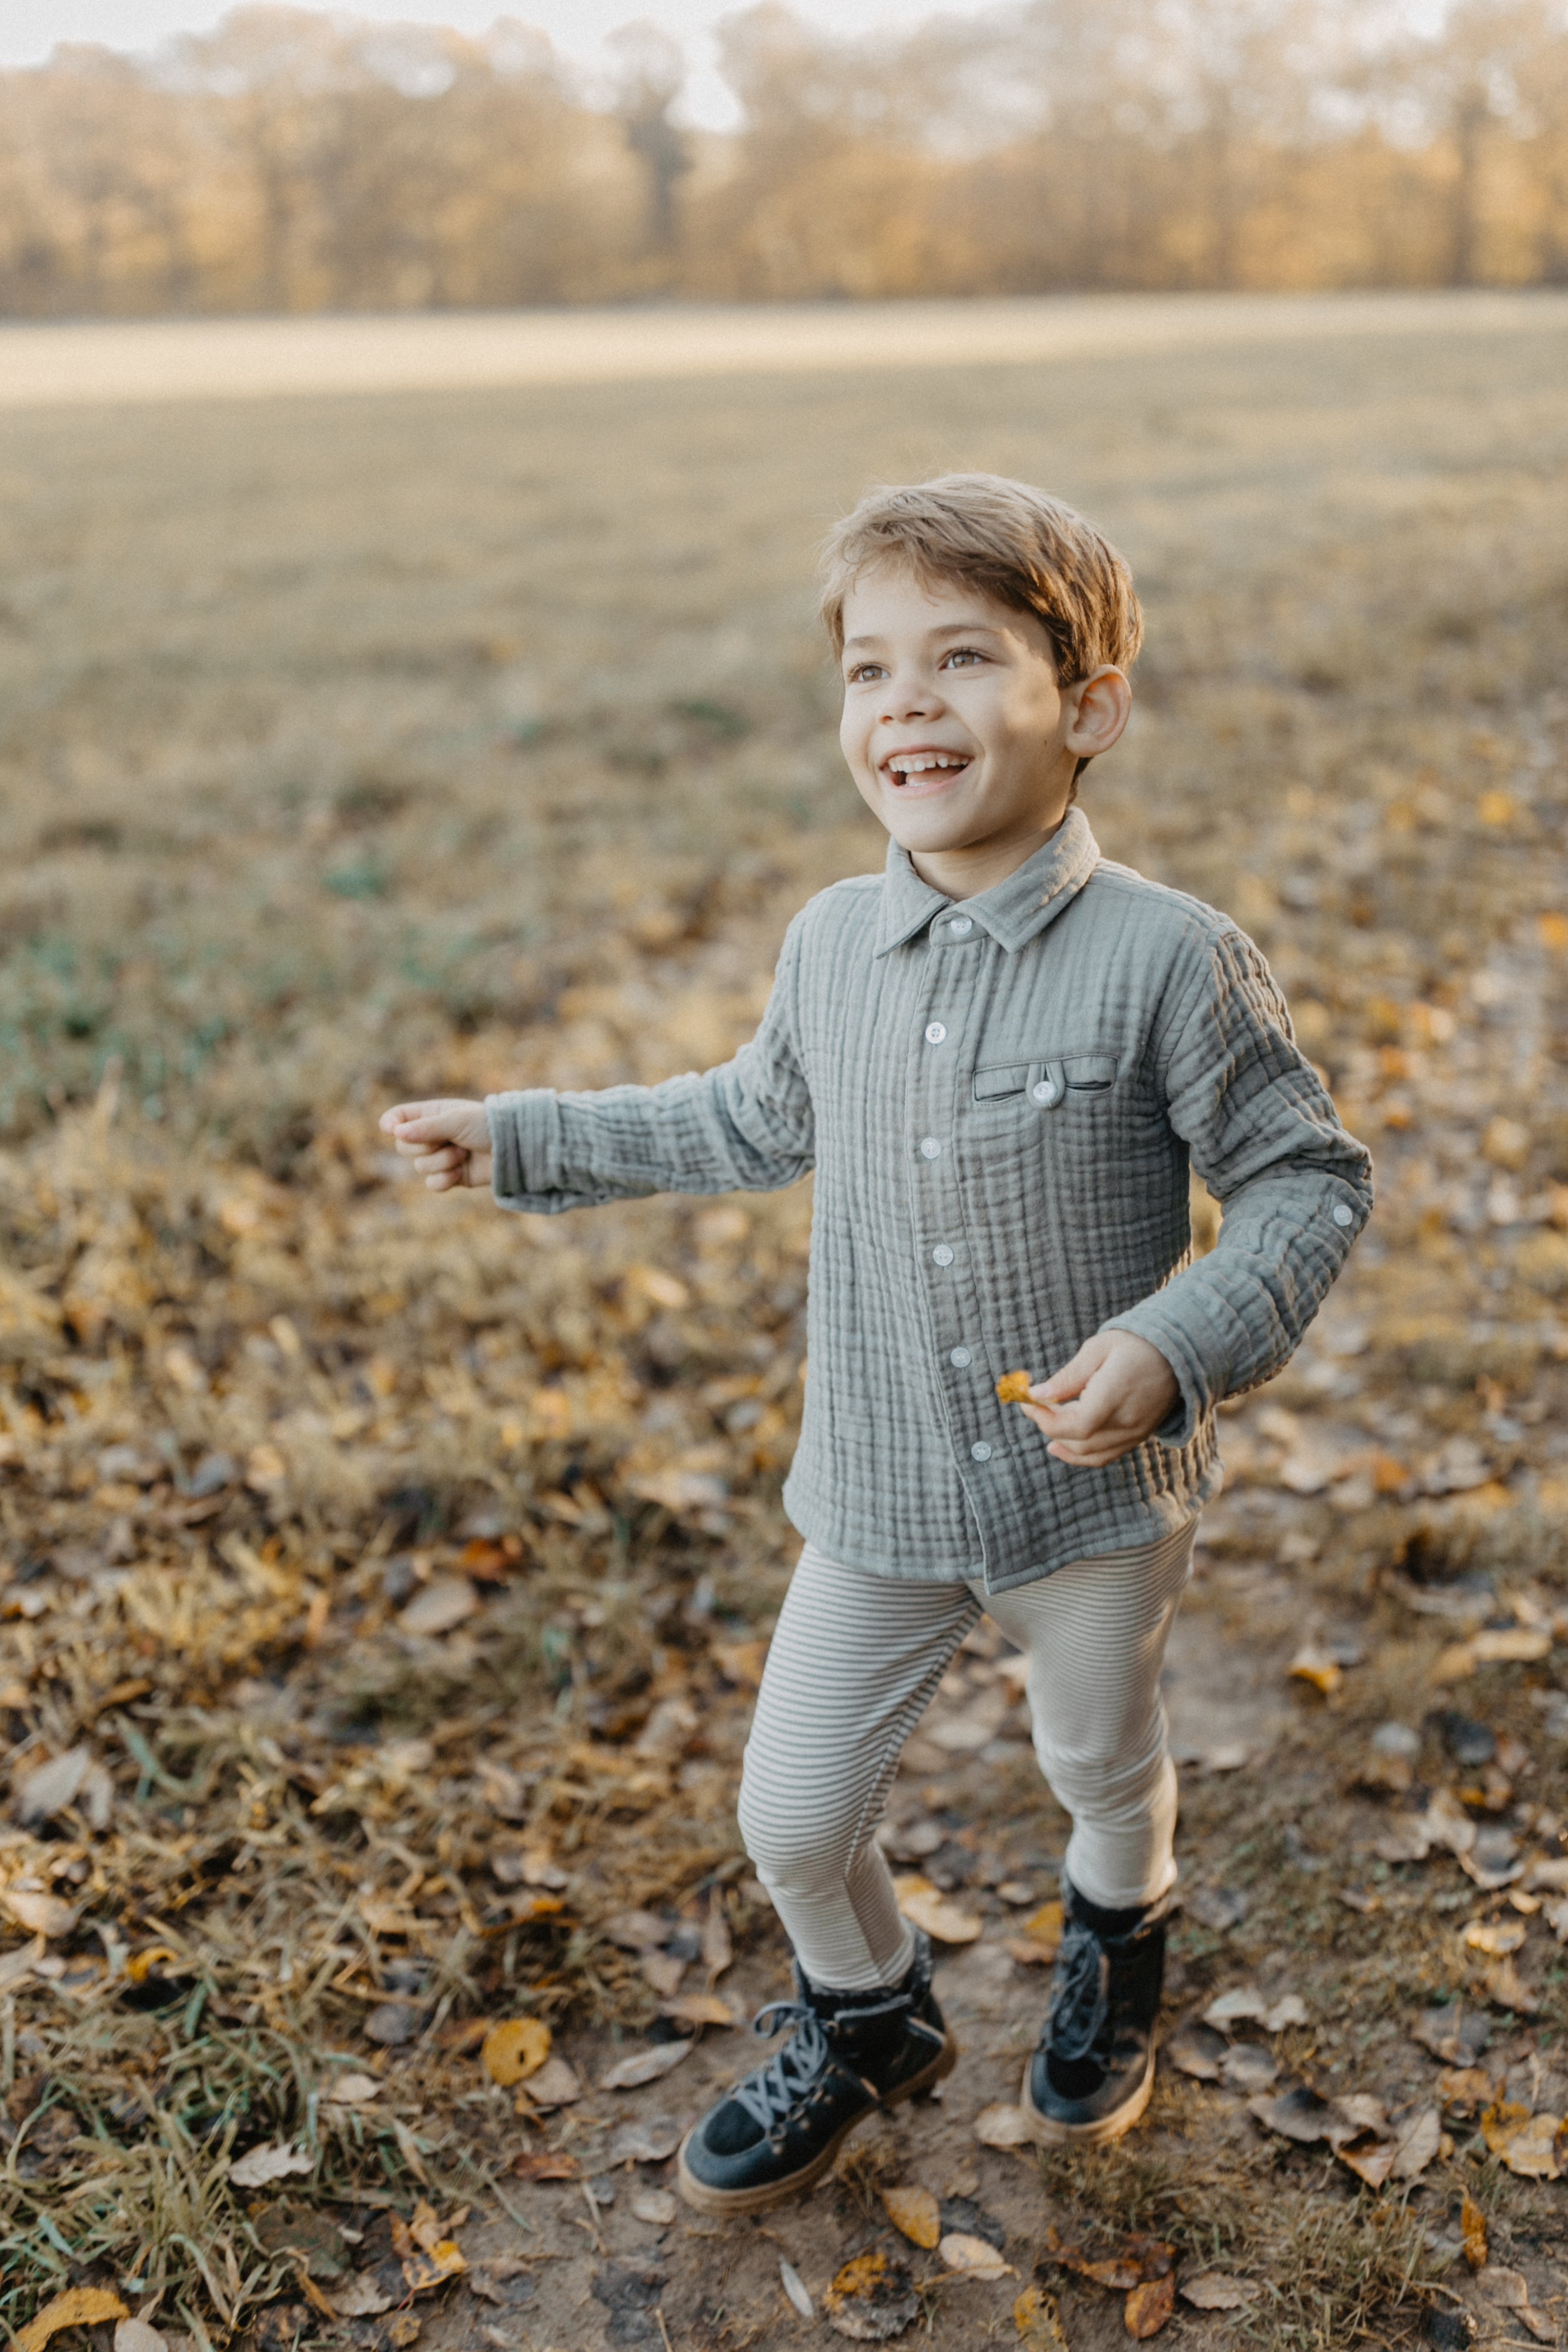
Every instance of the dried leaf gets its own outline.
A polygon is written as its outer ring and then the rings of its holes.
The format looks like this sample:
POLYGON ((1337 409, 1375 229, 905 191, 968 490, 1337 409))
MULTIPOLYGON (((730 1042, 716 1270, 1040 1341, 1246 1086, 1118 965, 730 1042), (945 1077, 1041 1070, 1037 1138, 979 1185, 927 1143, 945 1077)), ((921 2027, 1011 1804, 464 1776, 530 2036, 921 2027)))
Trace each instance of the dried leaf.
POLYGON ((1307 1682, 1325 1697, 1333 1695, 1343 1680, 1343 1669, 1338 1661, 1316 1643, 1307 1643, 1299 1651, 1288 1669, 1290 1676, 1307 1682))
POLYGON ((1228 2088, 1249 2095, 1270 2089, 1279 2075, 1279 2065, 1272 2053, 1260 2044, 1239 2042, 1228 2047, 1220 2066, 1220 2078, 1228 2088))
POLYGON ((580 2168, 576 2158, 566 2151, 529 2150, 521 2153, 513 2159, 511 2168, 515 2177, 525 2179, 547 2181, 573 2180, 580 2177, 580 2168))
POLYGON ((583 2095, 582 2085, 571 2064, 558 2054, 552 2054, 536 2073, 527 2078, 526 2086, 519 2090, 517 2106, 518 2113, 554 2109, 575 2103, 583 2095))
POLYGON ((1484 2214, 1466 2189, 1463 2195, 1460 2221, 1461 2238, 1465 2260, 1473 2272, 1486 2267, 1489 2257, 1489 2242, 1484 2214))
POLYGON ((685 1961, 674 1956, 658 1950, 645 1950, 639 1955, 640 1972, 653 1990, 664 1996, 672 1996, 676 1993, 685 1973, 685 1961))
POLYGON ((14 2352, 40 2352, 55 2334, 67 2327, 93 2326, 110 2321, 123 2321, 128 2315, 127 2307, 117 2294, 107 2288, 76 2287, 56 2295, 39 2310, 31 2322, 16 2336, 14 2352))
POLYGON ((716 1643, 712 1645, 710 1653, 720 1671, 728 1681, 743 1688, 759 1689, 769 1644, 766 1639, 741 1643, 716 1643))
POLYGON ((788 2299, 800 2316, 809 2320, 815 2318, 815 2305, 798 2271, 787 2259, 780 2258, 779 2266, 780 2282, 788 2299))
POLYGON ((480 2052, 481 2062, 492 2081, 504 2087, 514 2087, 541 2068, 551 2053, 551 2030, 541 2021, 528 2016, 496 2022, 486 2034, 480 2052))
POLYGON ((978 1940, 983 1932, 984 1920, 946 1899, 925 1876, 916 1874, 896 1877, 894 1883, 901 1913, 936 1941, 958 1946, 978 1940))
POLYGON ((139 2317, 133 2315, 120 2320, 116 2326, 113 2340, 113 2352, 168 2352, 167 2340, 162 2333, 139 2317))
POLYGON ((936 2248, 942 2235, 939 2202, 932 2192, 923 2188, 913 2186, 884 2189, 882 2192, 883 2204, 894 2226, 915 2245, 927 2250, 936 2248))
POLYGON ((1510 1628, 1482 1629, 1470 1637, 1470 1645, 1478 1663, 1520 1662, 1534 1663, 1549 1655, 1553 1644, 1551 1632, 1519 1626, 1510 1628))
POLYGON ((677 2022, 696 2027, 735 2028, 738 2021, 724 2000, 714 1993, 691 1993, 678 1996, 661 2004, 661 2012, 677 2022))
POLYGON ((1193 2021, 1178 2029, 1165 2046, 1165 2053, 1170 2063, 1178 2071, 1198 2080, 1214 2082, 1219 2080, 1221 2064, 1228 2046, 1224 2037, 1218 2031, 1201 2022, 1193 2021))
POLYGON ((1370 2133, 1364 2133, 1335 2147, 1336 2158, 1369 2187, 1377 2189, 1383 2187, 1393 2170, 1396 2150, 1392 2141, 1370 2133))
POLYGON ((650 2045, 617 2063, 601 2078, 600 2088, 609 2090, 625 2090, 636 2088, 662 2078, 690 2055, 694 2043, 685 2040, 650 2045))
POLYGON ((1461 2002, 1452 2002, 1423 2011, 1413 2030, 1414 2038, 1435 2056, 1451 2065, 1469 2066, 1478 2059, 1490 2039, 1491 2022, 1480 2012, 1466 2009, 1461 2002))
POLYGON ((716 1889, 711 1895, 703 1927, 702 1959, 711 1985, 731 1966, 734 1955, 733 1940, 721 1894, 716 1889))
POLYGON ((406 1634, 429 1638, 447 1633, 474 1614, 481 1605, 479 1594, 466 1577, 434 1578, 412 1599, 397 1618, 398 1626, 406 1634))
POLYGON ((633 2192, 630 2200, 630 2209, 634 2218, 651 2226, 667 2227, 677 2219, 678 2206, 676 2198, 669 2191, 654 2189, 643 2189, 633 2192))
POLYGON ((15 1801, 16 1817, 25 1825, 46 1822, 73 1804, 92 1763, 91 1752, 86 1746, 78 1744, 29 1773, 18 1785, 15 1801))
POLYGON ((358 2273, 346 2286, 334 2286, 332 2301, 338 2315, 342 2318, 377 2317, 392 2307, 393 2297, 381 2284, 373 2270, 358 2273))
POLYGON ((618 2126, 612 2134, 603 2152, 603 2162, 610 2167, 631 2160, 646 2163, 658 2163, 673 2154, 684 2137, 681 2124, 669 2116, 639 2117, 618 2126))
POLYGON ((1509 2169, 1521 2177, 1550 2179, 1560 2179, 1563 2169, 1558 2160, 1558 2139, 1563 2129, 1563 2118, 1547 2112, 1533 2115, 1520 2103, 1499 2102, 1482 2113, 1481 2128, 1489 2147, 1509 2169))
POLYGON ((1129 2235, 1116 2252, 1107 2257, 1091 2257, 1081 2244, 1062 2242, 1053 2224, 1047 2231, 1046 2243, 1049 2259, 1111 2291, 1123 2292, 1167 2277, 1174 2268, 1175 2250, 1169 2243, 1140 2234, 1129 2235))
POLYGON ((1494 2094, 1494 2080, 1485 2070, 1478 2067, 1445 2068, 1437 2078, 1438 2095, 1444 2105, 1463 2108, 1476 2108, 1491 2103, 1494 2094))
POLYGON ((1494 1956, 1506 1956, 1519 1949, 1525 1940, 1528 1931, 1524 1919, 1516 1918, 1490 1921, 1472 1920, 1464 1930, 1464 1942, 1471 1948, 1494 1956))
POLYGON ((12 1886, 0 1897, 13 1919, 26 1931, 51 1938, 60 1938, 71 1933, 77 1923, 78 1913, 69 1905, 56 1895, 45 1892, 12 1886))
POLYGON ((1329 2103, 1305 2085, 1299 2085, 1273 2098, 1258 2095, 1248 2102, 1250 2112, 1266 2128, 1305 2146, 1328 2137, 1332 2114, 1329 2103))
POLYGON ((1182 2279, 1178 2292, 1184 2300, 1199 2310, 1228 2310, 1239 2308, 1263 2292, 1258 2283, 1218 2272, 1202 2272, 1182 2279))
POLYGON ((962 2274, 988 2279, 1018 2275, 1014 2267, 1004 2261, 999 2251, 987 2240, 961 2232, 950 2232, 941 2237, 937 2248, 940 2258, 950 2271, 962 2274))
POLYGON ((1430 2106, 1420 2109, 1399 2125, 1392 2169, 1394 2179, 1406 2181, 1416 2179, 1437 2156, 1442 2139, 1441 2119, 1437 2107, 1430 2106))
POLYGON ((421 2202, 412 2227, 394 2213, 391 2217, 392 2242, 410 2294, 426 2293, 466 2271, 467 2263, 456 2242, 438 2236, 432 2209, 421 2202))
POLYGON ((621 1948, 636 1953, 664 1945, 674 1932, 675 1923, 645 1911, 631 1910, 618 1913, 604 1921, 599 1930, 600 1934, 621 1948))
POLYGON ((1023 2352, 1070 2352, 1055 2298, 1039 2285, 1030 2285, 1019 2296, 1013 2306, 1013 2321, 1023 2352))
POLYGON ((1212 2001, 1202 2014, 1209 2026, 1228 2031, 1235 2022, 1257 2022, 1269 2032, 1277 2032, 1293 2025, 1305 2025, 1309 2021, 1305 2005, 1299 1995, 1288 1994, 1270 2000, 1255 1986, 1236 1986, 1212 2001))
POLYGON ((317 2159, 307 2152, 280 2143, 261 2144, 229 2164, 227 2176, 231 2185, 245 2189, 259 2188, 290 2175, 308 2175, 314 2172, 317 2159))
POLYGON ((869 2252, 852 2260, 838 2272, 823 2296, 823 2309, 830 2325, 841 2335, 859 2341, 886 2341, 901 2334, 919 2316, 919 2303, 908 2268, 880 2252, 869 2252))
POLYGON ((1176 2284, 1174 2275, 1166 2275, 1139 2285, 1129 2294, 1124 2308, 1124 2322, 1127 2334, 1137 2340, 1146 2340, 1160 2332, 1171 2318, 1174 2308, 1176 2284))
POLYGON ((375 2099, 383 2086, 379 2078, 363 2073, 352 2072, 333 2079, 323 2095, 328 2104, 348 2105, 362 2105, 375 2099))
POLYGON ((985 2107, 976 2117, 972 2127, 975 2138, 983 2146, 999 2149, 1010 2149, 1034 2145, 1035 2126, 1021 2107, 1015 2104, 998 2103, 985 2107))
POLYGON ((1032 1377, 1028 1370, 1015 1370, 1003 1375, 996 1383, 996 1396, 1003 1405, 1028 1402, 1032 1383, 1032 1377))

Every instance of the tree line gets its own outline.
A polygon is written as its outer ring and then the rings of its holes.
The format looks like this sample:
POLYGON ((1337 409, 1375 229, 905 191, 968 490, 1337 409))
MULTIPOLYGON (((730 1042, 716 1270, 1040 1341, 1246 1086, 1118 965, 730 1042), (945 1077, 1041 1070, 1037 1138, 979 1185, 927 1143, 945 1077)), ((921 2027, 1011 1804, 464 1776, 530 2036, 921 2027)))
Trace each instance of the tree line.
POLYGON ((739 128, 723 136, 682 127, 685 62, 677 44, 645 22, 614 37, 615 89, 588 91, 537 30, 506 18, 476 39, 434 26, 377 25, 290 6, 248 5, 146 58, 67 45, 40 68, 0 73, 0 314, 21 317, 561 304, 646 299, 784 299, 1160 289, 1285 289, 1568 282, 1568 0, 1026 0, 967 18, 935 16, 902 37, 840 41, 774 4, 742 8, 720 26, 722 68, 739 105, 739 128))

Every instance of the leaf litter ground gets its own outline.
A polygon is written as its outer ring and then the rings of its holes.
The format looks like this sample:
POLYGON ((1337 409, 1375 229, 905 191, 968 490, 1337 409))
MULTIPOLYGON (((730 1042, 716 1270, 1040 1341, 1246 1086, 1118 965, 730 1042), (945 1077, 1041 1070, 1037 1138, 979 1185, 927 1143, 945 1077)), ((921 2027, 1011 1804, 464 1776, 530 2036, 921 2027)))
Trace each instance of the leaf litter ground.
POLYGON ((219 413, 9 420, 25 624, 5 640, 10 1149, 0 1165, 2 1664, 11 1811, 0 1841, 0 2275, 13 2328, 151 2328, 204 2346, 767 2346, 843 2324, 1084 2348, 1155 2332, 1280 2347, 1554 2339, 1563 2322, 1568 1559, 1564 835, 1560 355, 1431 337, 1416 373, 1350 344, 1125 370, 804 383, 648 390, 248 410, 253 475, 219 413), (1150 591, 1141 732, 1090 799, 1106 849, 1231 908, 1265 942, 1348 1118, 1378 1154, 1379 1221, 1297 1364, 1224 1418, 1228 1492, 1208 1517, 1167 1686, 1184 1784, 1185 1907, 1174 1935, 1161 2074, 1147 2124, 1108 2152, 1044 2155, 1008 2123, 1048 1983, 1063 1822, 1037 1789, 1016 1675, 982 1628, 909 1750, 884 1835, 908 1903, 944 1936, 938 1983, 965 2053, 940 2102, 865 2131, 809 2204, 721 2230, 668 2204, 679 2131, 746 2059, 740 2025, 784 1980, 782 1943, 736 1842, 733 1781, 791 1542, 777 1498, 798 1415, 808 1197, 639 1206, 537 1226, 421 1197, 379 1155, 372 1115, 397 1092, 653 1076, 726 1053, 754 1020, 783 920, 811 887, 878 855, 849 819, 800 595, 811 531, 868 475, 927 469, 954 452, 1065 484, 1129 545, 1150 591), (141 583, 82 553, 50 604, 47 568, 96 500, 141 583), (516 547, 529 545, 559 593, 530 612, 516 547), (391 485, 383 542, 357 535, 370 480, 391 485), (192 608, 193 566, 228 564, 224 595, 192 608), (615 448, 575 508, 546 495, 615 448))

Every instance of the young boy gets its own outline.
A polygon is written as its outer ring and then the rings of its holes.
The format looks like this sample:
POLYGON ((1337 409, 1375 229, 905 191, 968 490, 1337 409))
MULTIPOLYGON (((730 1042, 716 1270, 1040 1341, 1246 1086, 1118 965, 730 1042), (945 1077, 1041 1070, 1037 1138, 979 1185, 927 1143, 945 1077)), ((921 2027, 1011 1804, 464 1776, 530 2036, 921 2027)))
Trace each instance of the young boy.
POLYGON ((1048 2013, 1021 2094, 1040 2139, 1092 2145, 1125 2132, 1150 2096, 1177 1803, 1158 1682, 1202 1505, 1220 1486, 1214 1408, 1282 1367, 1338 1273, 1372 1203, 1367 1152, 1343 1131, 1259 951, 1222 914, 1102 858, 1075 796, 1081 772, 1125 730, 1142 619, 1124 562, 1082 516, 1025 483, 965 474, 870 494, 831 536, 822 612, 843 669, 842 749, 858 788, 891 836, 884 876, 849 878, 815 897, 789 925, 762 1026, 728 1065, 651 1087, 399 1105, 382 1122, 434 1189, 490 1182, 501 1206, 542 1213, 658 1192, 779 1188, 815 1170, 805 1420, 785 1502, 806 1543, 772 1641, 745 1760, 738 1814, 747 1849, 795 1947, 798 1996, 756 2021, 789 2041, 697 2123, 680 2154, 685 2197, 710 2212, 754 2212, 817 2180, 862 2116, 935 2084, 956 2055, 931 1989, 930 1947, 901 1916, 875 1832, 902 1748, 982 1609, 1025 1654, 1038 1760, 1074 1825, 1061 1875, 1066 1924, 1048 2013), (1224 1205, 1218 1246, 1190 1260, 1188 1164, 1224 1205), (1021 1411, 998 1399, 998 1381, 1021 1368, 1032 1377, 1021 1411))

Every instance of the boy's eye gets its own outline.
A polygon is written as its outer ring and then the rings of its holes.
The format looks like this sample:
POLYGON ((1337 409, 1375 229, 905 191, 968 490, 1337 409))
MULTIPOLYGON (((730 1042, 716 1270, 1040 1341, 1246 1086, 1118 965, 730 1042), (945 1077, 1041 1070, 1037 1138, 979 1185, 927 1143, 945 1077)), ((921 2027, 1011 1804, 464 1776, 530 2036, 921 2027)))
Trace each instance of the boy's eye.
POLYGON ((873 662, 863 662, 852 666, 847 674, 850 684, 862 683, 886 674, 883 666, 873 662))
POLYGON ((985 657, 977 648, 968 647, 958 647, 951 650, 946 659, 945 666, 972 666, 982 662, 985 657))

